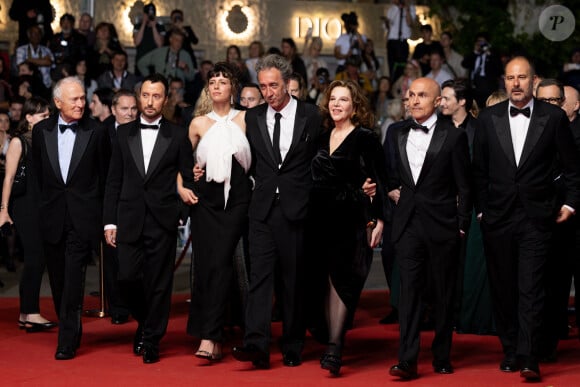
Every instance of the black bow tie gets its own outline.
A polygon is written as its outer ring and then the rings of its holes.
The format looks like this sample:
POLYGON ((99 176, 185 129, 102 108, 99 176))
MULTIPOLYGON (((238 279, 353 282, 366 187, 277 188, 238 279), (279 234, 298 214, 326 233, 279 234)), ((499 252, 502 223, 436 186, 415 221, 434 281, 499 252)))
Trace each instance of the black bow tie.
POLYGON ((424 133, 428 133, 429 131, 429 129, 425 126, 419 124, 415 122, 412 122, 410 126, 411 129, 420 130, 424 132, 424 133))
POLYGON ((70 129, 75 134, 78 128, 78 124, 77 123, 73 123, 71 124, 59 124, 59 129, 61 133, 63 133, 68 129, 70 129))
POLYGON ((154 125, 142 124, 141 122, 140 127, 142 129, 149 129, 158 130, 159 128, 159 126, 158 125, 154 125))
POLYGON ((528 118, 530 117, 531 112, 529 107, 527 107, 523 109, 519 109, 513 106, 511 106, 510 109, 510 114, 513 118, 514 117, 521 113, 522 114, 528 118))

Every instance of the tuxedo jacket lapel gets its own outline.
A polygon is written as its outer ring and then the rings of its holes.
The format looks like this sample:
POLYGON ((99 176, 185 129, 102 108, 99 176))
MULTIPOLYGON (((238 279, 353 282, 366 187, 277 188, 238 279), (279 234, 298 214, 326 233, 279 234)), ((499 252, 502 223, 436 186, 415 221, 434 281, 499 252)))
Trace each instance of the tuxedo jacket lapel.
POLYGON ((302 105, 299 101, 295 116, 295 120, 291 145, 283 162, 287 160, 291 155, 293 150, 299 142, 301 138, 306 125, 307 120, 304 112, 302 108, 302 105))
POLYGON ((492 119, 499 142, 503 151, 510 162, 515 168, 516 164, 513 143, 512 141, 510 128, 508 115, 508 111, 507 106, 501 115, 492 116, 492 119))
POLYGON ((443 144, 444 143, 448 133, 446 129, 441 127, 439 123, 437 123, 434 130, 423 164, 421 171, 417 180, 417 185, 419 185, 423 179, 426 174, 428 173, 441 149, 443 144))
POLYGON ((141 177, 144 178, 145 176, 145 170, 143 152, 142 144, 139 126, 138 122, 133 125, 131 129, 127 139, 129 148, 141 177))
POLYGON ((548 120, 549 116, 542 114, 541 108, 540 104, 536 103, 532 113, 526 137, 520 158, 520 161, 518 165, 518 169, 523 166, 525 162, 532 152, 535 147, 545 128, 545 126, 548 120))
POLYGON ((151 157, 147 170, 145 177, 145 181, 154 173, 155 169, 158 165, 168 149, 171 142, 172 137, 171 128, 166 125, 161 121, 159 132, 156 139, 153 149, 151 157))
POLYGON ((268 132, 267 125, 267 120, 266 113, 267 109, 262 109, 257 115, 257 122, 259 129, 259 131, 264 141, 265 147, 270 156, 272 161, 276 166, 276 161, 273 150, 272 145, 272 141, 268 132))
POLYGON ((415 185, 410 166, 406 150, 406 146, 410 128, 404 128, 399 132, 398 139, 398 147, 400 156, 400 160, 403 168, 407 175, 407 179, 411 184, 415 185))
POLYGON ((58 131, 56 127, 58 121, 55 119, 53 124, 49 125, 44 131, 44 135, 45 143, 47 151, 47 156, 49 160, 55 174, 58 180, 63 184, 66 184, 62 178, 58 156, 58 131))
POLYGON ((89 127, 86 123, 81 123, 77 131, 69 168, 68 172, 67 181, 71 181, 70 180, 79 164, 86 149, 90 139, 93 133, 93 129, 89 127))

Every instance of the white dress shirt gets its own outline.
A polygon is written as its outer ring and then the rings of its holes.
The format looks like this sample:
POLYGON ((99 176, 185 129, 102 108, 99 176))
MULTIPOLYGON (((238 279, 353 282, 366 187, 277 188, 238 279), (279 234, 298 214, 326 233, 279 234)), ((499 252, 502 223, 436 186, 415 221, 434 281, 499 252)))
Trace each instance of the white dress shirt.
POLYGON ((529 100, 531 101, 523 108, 530 107, 530 117, 526 117, 525 115, 521 114, 512 117, 509 111, 512 107, 516 107, 509 101, 508 108, 508 113, 511 137, 514 150, 514 154, 517 167, 518 166, 526 138, 531 117, 531 113, 533 112, 533 99, 529 100))
MULTIPOLYGON (((145 172, 147 173, 153 150, 158 134, 159 130, 149 129, 141 129, 141 136, 143 152, 145 172)), ((145 122, 141 116, 140 120, 140 124, 149 125, 157 125, 159 128, 161 117, 152 122, 145 122)))
MULTIPOLYGON (((401 8, 392 4, 388 9, 386 17, 389 23, 388 40, 399 40, 399 28, 400 28, 401 35, 400 38, 402 40, 406 40, 411 38, 412 31, 411 28, 407 22, 406 15, 407 12, 405 8, 401 8), (401 27, 399 27, 401 19, 401 9, 403 13, 402 18, 403 22, 401 27)), ((409 8, 410 15, 413 22, 416 20, 416 10, 414 5, 410 5, 409 8)))
MULTIPOLYGON (((151 129, 141 129, 141 136, 143 152, 144 160, 145 172, 147 173, 148 168, 152 153, 157 137, 159 130, 151 129)), ((161 117, 152 122, 145 122, 141 116, 140 120, 140 124, 151 125, 155 125, 160 126, 161 117)), ((108 224, 104 226, 104 231, 111 230, 116 230, 117 226, 113 224, 108 224)), ((115 122, 115 129, 119 125, 115 122)))
POLYGON ((486 53, 482 53, 477 55, 476 60, 474 66, 474 70, 472 74, 472 78, 473 78, 477 75, 484 77, 486 76, 485 71, 485 64, 487 56, 487 54, 486 53))
MULTIPOLYGON (((297 102, 294 98, 290 97, 290 101, 279 113, 282 115, 280 121, 280 152, 282 161, 284 160, 292 142, 296 112, 297 108, 297 102)), ((267 110, 266 120, 268 131, 271 141, 273 141, 273 134, 275 122, 275 113, 277 113, 270 105, 267 110)))
POLYGON ((77 122, 75 121, 67 123, 63 120, 61 116, 59 115, 57 126, 58 152, 58 159, 62 178, 65 183, 67 182, 67 179, 76 137, 76 133, 69 129, 65 130, 62 134, 59 128, 60 125, 69 125, 77 122))
POLYGON ((429 129, 427 133, 419 129, 411 129, 408 136, 406 148, 407 155, 413 179, 416 184, 420 175, 427 151, 431 141, 437 120, 437 114, 433 113, 422 125, 429 129))

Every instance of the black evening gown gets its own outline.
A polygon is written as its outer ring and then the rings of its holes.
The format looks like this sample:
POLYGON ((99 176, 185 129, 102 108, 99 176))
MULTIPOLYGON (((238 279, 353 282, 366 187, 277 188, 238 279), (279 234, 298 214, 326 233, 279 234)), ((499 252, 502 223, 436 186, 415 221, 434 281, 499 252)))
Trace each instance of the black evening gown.
POLYGON ((27 149, 25 158, 26 168, 26 191, 24 195, 17 197, 11 197, 10 213, 22 244, 24 265, 19 286, 20 304, 20 312, 24 314, 40 313, 39 298, 43 274, 46 266, 40 229, 38 204, 39 191, 37 179, 32 158, 30 135, 26 134, 19 138, 27 142, 27 149))
POLYGON ((204 175, 195 185, 195 192, 200 201, 191 207, 190 214, 192 242, 193 249, 192 268, 193 279, 191 304, 187 330, 190 335, 219 342, 223 341, 223 328, 233 280, 233 267, 234 253, 247 223, 247 214, 251 193, 251 184, 246 172, 232 155, 231 187, 227 205, 224 210, 224 190, 223 183, 207 182, 204 175))
POLYGON ((362 290, 370 269, 373 253, 369 246, 367 234, 367 223, 372 219, 382 219, 382 203, 386 177, 385 160, 380 142, 373 132, 365 128, 357 127, 349 134, 331 155, 329 151, 330 131, 324 133, 320 139, 319 150, 312 162, 313 187, 310 202, 308 242, 310 247, 311 256, 309 269, 311 277, 308 299, 311 333, 321 341, 326 342, 328 338, 326 334, 327 329, 324 313, 324 301, 327 293, 329 276, 340 298, 346 306, 349 314, 346 321, 351 321, 362 290), (361 189, 367 176, 377 183, 377 194, 372 202, 361 189))

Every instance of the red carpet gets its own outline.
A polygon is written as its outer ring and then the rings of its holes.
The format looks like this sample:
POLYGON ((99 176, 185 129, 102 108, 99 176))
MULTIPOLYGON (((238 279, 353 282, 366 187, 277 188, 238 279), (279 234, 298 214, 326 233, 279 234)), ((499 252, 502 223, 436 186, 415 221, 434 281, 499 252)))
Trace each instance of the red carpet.
MULTIPOLYGON (((398 325, 377 325, 378 319, 386 314, 386 292, 372 291, 363 294, 353 330, 347 336, 342 375, 338 378, 330 377, 326 371, 320 369, 318 359, 324 348, 309 338, 304 353, 304 364, 296 368, 283 367, 280 353, 276 347, 272 348, 272 369, 264 371, 253 370, 249 364, 236 362, 230 355, 231 345, 241 342, 241 331, 235 331, 225 347, 226 357, 222 362, 210 366, 193 357, 193 349, 199 343, 185 333, 188 306, 185 302, 186 295, 175 296, 171 320, 167 334, 161 344, 161 362, 147 366, 131 353, 132 337, 136 326, 134 322, 119 326, 112 326, 109 319, 85 318, 82 344, 75 359, 68 361, 53 360, 58 331, 30 334, 17 330, 18 304, 16 299, 0 298, 0 385, 5 386, 94 386, 98 385, 123 386, 254 386, 374 386, 399 385, 403 383, 388 375, 388 368, 397 361, 398 325)), ((430 352, 431 332, 422 335, 422 347, 419 366, 420 378, 407 383, 414 386, 518 386, 523 383, 517 373, 506 374, 499 371, 498 366, 502 356, 498 339, 492 336, 455 335, 452 358, 456 371, 454 375, 440 375, 432 373, 430 352)), ((580 343, 574 330, 574 337, 561 343, 558 363, 541 365, 543 379, 540 386, 566 386, 575 387, 580 385, 580 343)), ((50 299, 42 299, 41 310, 51 310, 50 299)), ((272 326, 275 338, 279 337, 281 328, 277 322, 272 326)))

